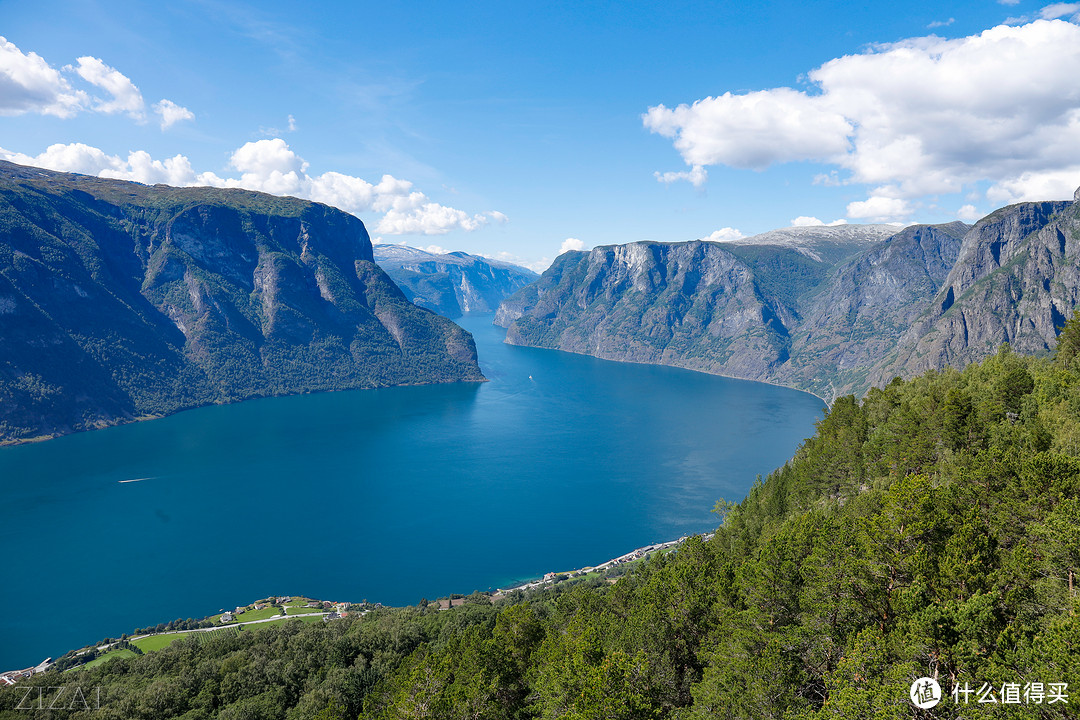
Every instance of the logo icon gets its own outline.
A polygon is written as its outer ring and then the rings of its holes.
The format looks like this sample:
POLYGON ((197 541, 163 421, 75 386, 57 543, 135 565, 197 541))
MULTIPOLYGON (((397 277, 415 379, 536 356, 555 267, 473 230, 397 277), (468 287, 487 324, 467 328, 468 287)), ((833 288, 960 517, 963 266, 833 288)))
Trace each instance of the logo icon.
POLYGON ((942 697, 940 686, 936 680, 928 677, 922 677, 913 682, 911 686, 909 695, 912 702, 916 707, 923 709, 931 708, 937 705, 940 701, 942 697))

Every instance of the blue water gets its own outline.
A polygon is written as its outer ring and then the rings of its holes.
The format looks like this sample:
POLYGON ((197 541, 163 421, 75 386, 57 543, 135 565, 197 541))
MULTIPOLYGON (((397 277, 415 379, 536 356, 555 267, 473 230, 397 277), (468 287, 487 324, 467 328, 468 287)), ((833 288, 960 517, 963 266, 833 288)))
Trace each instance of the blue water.
POLYGON ((178 618, 199 617, 270 595, 302 594, 323 599, 408 604, 453 593, 492 589, 554 571, 592 565, 644 545, 714 528, 711 509, 718 498, 741 500, 755 479, 788 460, 824 409, 818 398, 791 390, 664 367, 615 363, 572 354, 504 345, 489 316, 472 316, 460 323, 474 334, 487 383, 398 388, 267 399, 187 411, 171 417, 0 450, 0 531, 6 611, 0 614, 0 670, 24 667, 108 636, 178 618))

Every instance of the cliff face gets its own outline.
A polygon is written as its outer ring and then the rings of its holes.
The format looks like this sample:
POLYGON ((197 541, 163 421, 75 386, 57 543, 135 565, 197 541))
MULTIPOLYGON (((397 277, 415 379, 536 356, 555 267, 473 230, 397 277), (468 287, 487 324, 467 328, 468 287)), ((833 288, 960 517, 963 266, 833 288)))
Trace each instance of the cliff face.
POLYGON ((870 226, 863 232, 849 227, 841 233, 832 228, 792 229, 800 243, 779 235, 736 243, 695 242, 670 244, 644 242, 562 254, 537 282, 504 301, 496 316, 495 323, 508 328, 508 343, 555 348, 609 359, 665 364, 749 379, 772 381, 790 360, 793 329, 798 327, 811 299, 836 265, 871 246, 886 233, 881 226, 870 226))
POLYGON ((794 330, 790 362, 778 370, 773 379, 779 383, 812 391, 824 397, 853 392, 861 395, 870 387, 869 376, 874 365, 893 352, 901 337, 941 286, 958 255, 962 238, 969 228, 965 223, 956 222, 937 226, 910 226, 838 267, 818 295, 814 297, 803 319, 794 330))
POLYGON ((456 318, 467 312, 494 312, 503 300, 521 288, 537 280, 539 276, 526 268, 460 252, 437 254, 401 245, 374 245, 374 258, 377 264, 394 280, 412 302, 446 317, 456 318))
POLYGON ((609 358, 675 365, 748 379, 769 381, 813 392, 828 399, 847 393, 861 394, 894 378, 982 360, 1007 342, 1028 355, 1049 352, 1056 344, 1057 333, 1080 302, 1080 202, 1057 201, 1019 204, 1000 209, 971 227, 959 222, 933 226, 911 226, 878 241, 847 226, 844 236, 804 236, 805 229, 793 228, 731 243, 634 244, 563 255, 535 284, 503 302, 495 322, 508 327, 508 342, 557 348, 609 358))
POLYGON ((320 204, 244 191, 139 185, 0 163, 0 441, 52 435, 167 413, 190 406, 277 394, 418 383, 482 380, 471 336, 449 321, 411 304, 374 262, 367 231, 357 218, 320 204))
POLYGON ((989 355, 1006 342, 1025 354, 1045 353, 1055 347, 1057 334, 1080 301, 1080 205, 1068 202, 1022 203, 1003 208, 981 220, 964 238, 958 259, 916 322, 902 335, 894 356, 886 358, 873 369, 871 379, 876 383, 886 382, 895 375, 910 377, 931 368, 961 366, 989 355))

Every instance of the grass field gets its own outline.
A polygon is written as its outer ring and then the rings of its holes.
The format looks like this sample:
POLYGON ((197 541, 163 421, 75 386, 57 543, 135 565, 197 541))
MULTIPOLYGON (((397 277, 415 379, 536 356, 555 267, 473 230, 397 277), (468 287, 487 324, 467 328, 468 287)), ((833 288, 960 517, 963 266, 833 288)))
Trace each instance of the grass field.
POLYGON ((281 614, 276 606, 269 606, 259 610, 251 610, 234 616, 235 622, 248 622, 254 620, 260 620, 269 618, 281 614))
POLYGON ((82 666, 88 668, 102 664, 116 658, 129 657, 133 657, 137 656, 134 652, 128 649, 124 648, 109 651, 82 666))
POLYGON ((321 607, 317 608, 312 608, 300 606, 287 606, 287 614, 291 616, 313 613, 320 613, 325 611, 321 607))
POLYGON ((161 649, 171 644, 182 637, 185 637, 191 633, 178 633, 174 634, 156 635, 131 641, 133 645, 138 647, 145 652, 150 652, 161 649))
POLYGON ((280 619, 255 625, 245 626, 244 631, 256 631, 261 628, 278 625, 283 623, 296 621, 305 622, 320 623, 323 621, 321 616, 309 615, 298 615, 293 617, 280 618, 280 619))

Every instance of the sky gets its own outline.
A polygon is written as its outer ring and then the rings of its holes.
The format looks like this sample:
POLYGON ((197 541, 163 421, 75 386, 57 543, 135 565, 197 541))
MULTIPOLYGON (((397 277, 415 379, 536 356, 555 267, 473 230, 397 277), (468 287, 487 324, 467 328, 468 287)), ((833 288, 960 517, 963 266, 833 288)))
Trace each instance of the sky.
POLYGON ((486 255, 543 270, 561 251, 644 240, 732 239, 792 225, 852 222, 971 222, 1003 205, 1024 200, 1070 199, 1080 180, 1080 4, 995 0, 878 3, 818 2, 507 2, 233 2, 229 0, 174 0, 168 3, 80 0, 0 1, 0 157, 14 162, 149 183, 241 187, 326 202, 362 218, 374 241, 486 255))

